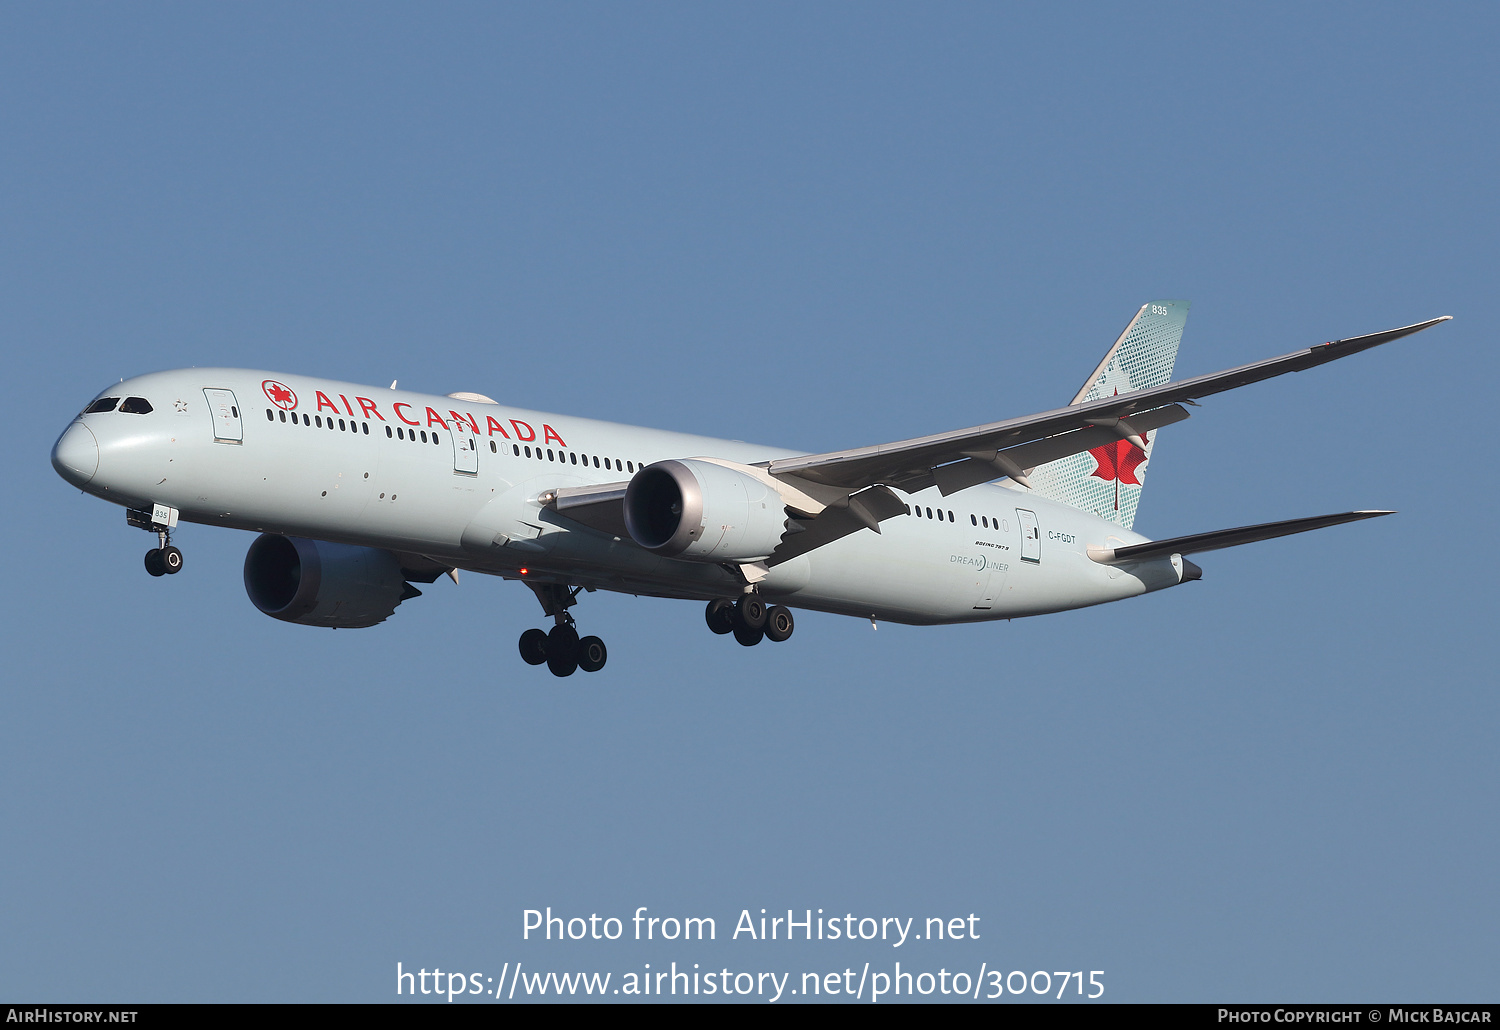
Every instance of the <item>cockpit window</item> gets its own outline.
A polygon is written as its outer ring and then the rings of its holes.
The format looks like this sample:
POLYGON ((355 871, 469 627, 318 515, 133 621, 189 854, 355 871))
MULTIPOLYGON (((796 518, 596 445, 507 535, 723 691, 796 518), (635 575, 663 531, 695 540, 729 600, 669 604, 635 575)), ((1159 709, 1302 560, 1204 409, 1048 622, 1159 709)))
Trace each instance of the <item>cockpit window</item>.
POLYGON ((152 412, 153 408, 149 401, 140 397, 128 397, 121 405, 119 411, 127 413, 131 413, 144 414, 152 412))
POLYGON ((118 397, 106 397, 98 399, 89 405, 85 410, 84 414, 108 412, 113 410, 119 401, 118 397))

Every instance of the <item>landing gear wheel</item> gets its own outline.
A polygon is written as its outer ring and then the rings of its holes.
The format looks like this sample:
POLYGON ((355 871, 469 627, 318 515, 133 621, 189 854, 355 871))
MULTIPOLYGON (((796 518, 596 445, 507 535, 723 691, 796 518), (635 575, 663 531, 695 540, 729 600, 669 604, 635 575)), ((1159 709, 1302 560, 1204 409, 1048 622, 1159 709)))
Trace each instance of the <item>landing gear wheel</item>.
POLYGON ((576 631, 572 626, 561 624, 556 626, 547 634, 546 647, 546 663, 549 669, 555 676, 565 677, 570 675, 577 670, 579 663, 579 641, 576 631))
POLYGON ((736 617, 735 603, 722 597, 709 602, 705 612, 705 616, 708 626, 713 633, 721 635, 730 633, 734 628, 736 617))
POLYGON ((519 648, 521 656, 528 665, 540 665, 545 663, 547 659, 547 648, 548 636, 546 632, 536 627, 525 631, 521 636, 519 642, 519 648))
POLYGON ((765 635, 765 631, 759 628, 751 629, 737 624, 732 631, 736 640, 743 646, 753 646, 759 643, 765 635))
POLYGON ((765 629, 765 636, 773 642, 783 642, 791 636, 794 630, 794 620, 790 610, 784 606, 778 605, 770 608, 767 614, 767 621, 765 629))
POLYGON ((167 568, 160 549, 154 548, 145 553, 144 562, 146 571, 153 577, 160 577, 167 574, 167 568))
POLYGON ((596 672, 603 668, 607 660, 607 650, 602 640, 596 636, 588 636, 579 640, 577 648, 577 663, 579 668, 586 673, 596 672))
POLYGON ((166 574, 175 574, 183 568, 183 553, 176 547, 170 545, 159 551, 166 574))
POLYGON ((756 631, 758 641, 760 631, 764 630, 767 620, 767 609, 763 601, 758 597, 752 594, 748 594, 741 597, 735 606, 736 616, 736 624, 744 629, 756 631))

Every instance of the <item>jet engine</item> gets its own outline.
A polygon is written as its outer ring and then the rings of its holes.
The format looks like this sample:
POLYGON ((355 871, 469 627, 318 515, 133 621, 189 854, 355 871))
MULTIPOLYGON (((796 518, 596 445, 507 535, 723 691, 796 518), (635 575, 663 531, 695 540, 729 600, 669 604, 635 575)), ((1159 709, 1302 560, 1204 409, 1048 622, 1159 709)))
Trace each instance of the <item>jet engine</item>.
POLYGON ((407 583, 401 565, 390 551, 264 533, 250 545, 243 568, 246 592, 259 611, 278 619, 298 624, 336 628, 362 628, 376 625, 391 615, 402 600, 421 594, 407 583))
POLYGON ((770 556, 786 531, 787 515, 779 493, 758 479, 730 467, 698 459, 664 460, 641 469, 630 481, 623 504, 624 521, 633 540, 641 546, 663 556, 703 562, 751 562, 770 556))

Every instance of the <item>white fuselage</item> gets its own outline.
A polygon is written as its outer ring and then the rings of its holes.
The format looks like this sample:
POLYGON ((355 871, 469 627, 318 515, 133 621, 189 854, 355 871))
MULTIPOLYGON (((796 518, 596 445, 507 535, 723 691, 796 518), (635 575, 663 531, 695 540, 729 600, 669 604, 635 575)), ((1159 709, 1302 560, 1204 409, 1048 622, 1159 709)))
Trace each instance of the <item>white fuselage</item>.
MULTIPOLYGON (((476 573, 648 595, 708 599, 739 594, 746 584, 730 567, 658 556, 630 540, 578 524, 545 506, 538 497, 559 488, 624 482, 643 466, 669 458, 711 457, 748 465, 796 454, 787 450, 519 409, 502 405, 241 369, 189 369, 138 376, 102 392, 101 396, 144 397, 153 409, 144 415, 114 410, 79 416, 60 440, 53 461, 65 478, 92 494, 134 509, 169 504, 186 521, 380 548, 476 573), (95 469, 87 469, 89 441, 97 448, 95 469)), ((987 484, 943 497, 935 489, 899 496, 914 510, 770 568, 759 592, 795 607, 920 625, 1003 619, 1099 604, 1176 584, 1181 572, 1165 559, 1111 567, 1090 560, 1086 549, 1142 543, 1146 538, 1090 513, 1057 504, 1015 487, 987 484)))

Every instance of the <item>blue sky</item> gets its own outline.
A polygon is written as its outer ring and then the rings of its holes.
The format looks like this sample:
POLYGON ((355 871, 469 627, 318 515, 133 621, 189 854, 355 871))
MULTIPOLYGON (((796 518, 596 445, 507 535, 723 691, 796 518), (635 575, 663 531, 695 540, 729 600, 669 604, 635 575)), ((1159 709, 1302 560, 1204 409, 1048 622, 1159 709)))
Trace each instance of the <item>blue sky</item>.
POLYGON ((9 385, 4 504, 13 557, 4 605, 4 745, 0 747, 0 998, 35 1000, 392 1000, 395 964, 497 975, 503 963, 621 973, 672 962, 798 973, 903 961, 905 969, 1104 970, 1109 1000, 1494 1000, 1497 992, 1495 552, 1479 519, 1495 509, 1488 402, 1468 390, 1495 381, 1497 18, 1488 5, 906 5, 266 5, 12 6, 0 14, 0 321, 9 385), (276 623, 253 610, 239 577, 248 534, 184 528, 185 573, 159 582, 140 569, 147 537, 52 473, 47 449, 81 403, 113 379, 171 366, 241 365, 434 391, 475 390, 518 405, 817 450, 900 438, 1046 409, 1068 399, 1140 303, 1163 296, 1193 300, 1177 371, 1184 376, 1446 313, 1454 322, 1361 357, 1215 398, 1159 441, 1136 528, 1157 537, 1358 507, 1398 508, 1400 516, 1203 556, 1203 583, 1097 609, 987 626, 911 629, 806 613, 788 645, 745 649, 705 631, 699 604, 590 594, 578 614, 611 645, 606 672, 559 682, 518 662, 515 636, 542 619, 529 592, 475 575, 438 583, 376 630, 330 632, 276 623), (981 940, 907 947, 724 940, 742 908, 882 916, 980 915, 981 940), (701 945, 522 942, 522 910, 547 906, 568 914, 715 916, 721 940, 701 945))

